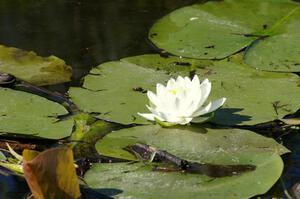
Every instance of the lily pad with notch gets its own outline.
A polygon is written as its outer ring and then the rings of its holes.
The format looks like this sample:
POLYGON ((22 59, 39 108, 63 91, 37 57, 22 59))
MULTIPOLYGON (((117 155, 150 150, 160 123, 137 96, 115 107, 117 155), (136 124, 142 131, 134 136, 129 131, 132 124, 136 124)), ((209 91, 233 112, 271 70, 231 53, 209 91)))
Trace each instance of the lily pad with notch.
POLYGON ((299 35, 300 3, 289 0, 267 0, 263 1, 257 0, 242 1, 238 0, 225 0, 223 1, 209 1, 205 3, 200 3, 178 9, 165 16, 156 22, 149 31, 149 39, 159 48, 170 53, 178 56, 201 59, 222 59, 238 52, 246 48, 245 57, 245 62, 250 65, 256 68, 269 71, 300 72, 300 63, 299 54, 300 50, 299 35))
POLYGON ((196 4, 178 9, 172 12, 155 23, 149 33, 149 37, 152 42, 160 48, 179 56, 204 59, 222 59, 237 52, 246 47, 266 32, 267 28, 275 24, 283 17, 287 15, 298 4, 288 0, 269 0, 265 1, 253 0, 248 1, 230 0, 224 1, 210 1, 203 4, 196 4))
POLYGON ((254 43, 246 51, 244 59, 246 63, 252 66, 261 70, 271 71, 286 72, 300 72, 300 37, 300 33, 299 29, 300 25, 300 5, 298 2, 299 6, 295 6, 295 9, 291 11, 290 15, 286 20, 285 18, 285 23, 277 27, 276 32, 273 36, 263 38, 254 43))

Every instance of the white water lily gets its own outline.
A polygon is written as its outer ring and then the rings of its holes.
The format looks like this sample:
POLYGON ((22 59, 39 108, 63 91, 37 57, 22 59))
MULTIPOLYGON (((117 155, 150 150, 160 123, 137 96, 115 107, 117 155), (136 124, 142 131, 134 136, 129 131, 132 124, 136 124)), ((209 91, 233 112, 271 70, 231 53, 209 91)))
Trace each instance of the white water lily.
POLYGON ((199 79, 197 75, 195 75, 192 80, 188 77, 183 77, 179 76, 176 80, 172 78, 167 82, 167 86, 158 83, 156 86, 156 94, 150 91, 147 92, 147 95, 150 101, 150 103, 147 107, 151 113, 137 113, 141 116, 149 120, 153 121, 157 120, 174 124, 179 124, 183 125, 191 122, 193 118, 210 113, 216 110, 223 105, 227 98, 221 98, 215 101, 209 102, 205 107, 204 104, 208 97, 210 93, 211 89, 211 82, 207 79, 206 79, 200 83, 199 79))

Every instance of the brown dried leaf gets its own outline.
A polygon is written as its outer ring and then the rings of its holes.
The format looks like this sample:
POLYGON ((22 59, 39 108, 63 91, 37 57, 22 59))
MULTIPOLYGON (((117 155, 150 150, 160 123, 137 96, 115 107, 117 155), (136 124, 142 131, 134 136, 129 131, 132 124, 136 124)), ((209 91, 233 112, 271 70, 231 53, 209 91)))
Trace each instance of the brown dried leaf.
MULTIPOLYGON (((27 158, 24 158, 23 168, 26 180, 35 199, 55 199, 59 198, 70 199, 76 199, 81 197, 78 180, 76 175, 72 150, 66 147, 59 147, 44 151, 38 155, 33 159, 29 161, 26 161, 27 158)), ((28 154, 28 152, 24 152, 28 154)))

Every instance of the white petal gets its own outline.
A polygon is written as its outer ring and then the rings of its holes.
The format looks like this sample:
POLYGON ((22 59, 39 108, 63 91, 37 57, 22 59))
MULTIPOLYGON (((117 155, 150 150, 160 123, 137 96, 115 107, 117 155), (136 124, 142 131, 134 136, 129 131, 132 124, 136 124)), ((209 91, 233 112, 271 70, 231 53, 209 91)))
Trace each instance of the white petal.
POLYGON ((197 117, 201 115, 203 115, 207 113, 208 113, 208 112, 210 109, 212 105, 211 101, 207 106, 199 108, 199 109, 192 114, 192 117, 197 117))
POLYGON ((185 84, 188 85, 191 83, 191 79, 189 77, 185 77, 184 80, 185 80, 185 84))
POLYGON ((167 82, 167 86, 160 84, 156 84, 156 94, 150 91, 146 92, 150 102, 150 106, 146 105, 151 113, 137 113, 141 116, 149 120, 153 121, 157 118, 161 121, 184 125, 192 121, 192 118, 209 113, 217 109, 224 104, 226 99, 222 98, 213 102, 210 102, 206 107, 202 107, 209 95, 211 90, 211 82, 207 79, 206 79, 200 83, 199 77, 196 74, 193 78, 178 76, 176 80, 172 78, 167 82))
POLYGON ((192 115, 192 117, 198 117, 198 116, 206 114, 212 112, 216 110, 224 104, 226 100, 226 98, 223 98, 219 99, 209 103, 206 107, 202 108, 201 108, 192 115))
POLYGON ((210 82, 207 78, 205 79, 200 83, 203 84, 210 82))
POLYGON ((156 86, 156 93, 157 97, 161 97, 165 91, 165 87, 161 84, 158 83, 156 86))
POLYGON ((156 113, 155 109, 147 105, 146 106, 149 111, 155 115, 156 115, 156 113))
POLYGON ((147 120, 154 121, 155 119, 155 115, 150 113, 136 113, 139 115, 147 119, 147 120))
POLYGON ((191 117, 191 116, 197 109, 195 105, 195 102, 194 101, 190 101, 182 112, 184 113, 182 115, 186 117, 191 117))
POLYGON ((151 103, 152 104, 156 107, 160 106, 160 101, 158 97, 153 93, 153 92, 149 91, 148 90, 147 95, 151 103))
POLYGON ((167 111, 165 112, 168 114, 172 115, 176 117, 180 114, 180 103, 181 105, 182 101, 180 101, 180 99, 174 96, 172 98, 170 97, 169 101, 168 99, 168 103, 165 107, 167 108, 163 110, 167 111))
MULTIPOLYGON (((195 85, 200 85, 200 83, 199 79, 197 75, 194 75, 193 79, 192 80, 192 84, 195 85)), ((206 78, 204 81, 207 80, 206 78)))
POLYGON ((197 108, 198 107, 193 104, 196 102, 194 102, 192 94, 188 93, 188 94, 180 99, 179 104, 179 108, 180 114, 177 114, 185 117, 187 117, 191 116, 191 114, 197 110, 197 108), (197 107, 195 108, 193 107, 197 107))
POLYGON ((198 103, 198 107, 201 107, 207 99, 210 93, 211 89, 211 82, 207 79, 206 79, 200 84, 201 94, 201 98, 198 103))
POLYGON ((166 119, 167 122, 175 124, 179 124, 184 125, 189 123, 192 119, 193 118, 181 117, 169 117, 167 121, 166 119))
POLYGON ((188 91, 188 97, 192 103, 189 103, 189 106, 188 106, 186 111, 191 112, 189 111, 194 111, 200 107, 199 104, 202 98, 202 90, 200 86, 200 82, 198 77, 199 76, 195 75, 192 81, 191 86, 188 91))
POLYGON ((175 81, 172 77, 167 83, 167 87, 165 88, 169 89, 173 87, 175 83, 175 81))
POLYGON ((177 83, 185 80, 184 79, 183 77, 179 75, 176 80, 177 83))
POLYGON ((147 105, 146 106, 152 114, 154 114, 155 117, 161 121, 166 121, 167 119, 167 114, 159 110, 153 108, 147 105))
MULTIPOLYGON (((185 107, 185 114, 183 114, 187 117, 189 116, 201 107, 199 104, 203 104, 202 100, 203 101, 207 100, 205 99, 203 99, 203 95, 202 90, 199 79, 197 75, 195 75, 192 81, 191 86, 188 91, 187 97, 189 100, 185 107)), ((207 80, 203 82, 205 83, 204 85, 207 84, 207 80)), ((203 85, 201 86, 203 87, 203 85)))
POLYGON ((175 113, 179 112, 177 110, 177 105, 179 104, 176 104, 176 96, 173 94, 169 92, 166 92, 164 96, 160 98, 161 102, 161 104, 158 108, 157 106, 157 110, 166 114, 174 114, 178 115, 175 113))
POLYGON ((178 76, 176 80, 176 86, 179 87, 185 87, 185 81, 183 77, 182 76, 178 76))
POLYGON ((180 103, 181 105, 180 99, 176 97, 175 100, 174 108, 175 108, 177 112, 180 111, 180 103))
POLYGON ((212 105, 209 111, 207 112, 209 113, 214 111, 221 107, 225 102, 226 100, 226 98, 221 98, 212 102, 212 105))

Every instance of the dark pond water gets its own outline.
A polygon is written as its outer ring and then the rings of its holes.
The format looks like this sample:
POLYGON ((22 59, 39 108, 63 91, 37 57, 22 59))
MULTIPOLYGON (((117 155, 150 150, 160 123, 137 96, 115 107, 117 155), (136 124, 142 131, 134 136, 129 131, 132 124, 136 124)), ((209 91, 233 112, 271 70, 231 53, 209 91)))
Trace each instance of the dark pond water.
MULTIPOLYGON (((201 1, 193 0, 79 0, 0 0, 0 44, 11 46, 27 50, 31 50, 43 56, 55 55, 63 59, 73 67, 73 81, 69 84, 50 86, 51 90, 66 91, 69 85, 79 85, 81 79, 92 67, 109 60, 117 60, 123 57, 147 53, 155 52, 154 49, 146 39, 148 31, 152 24, 159 18, 177 8, 201 1)), ((296 135, 290 135, 284 140, 287 146, 293 150, 293 154, 286 158, 287 166, 286 171, 282 179, 288 189, 296 182, 300 181, 300 147, 299 149, 300 136, 296 135)), ((13 199, 24 198, 28 192, 26 183, 18 177, 0 175, 0 199, 5 198, 13 199)), ((267 198, 275 194, 281 196, 283 195, 281 183, 278 183, 269 193, 263 196, 267 198)), ((99 198, 91 194, 85 194, 92 198, 99 198)))
POLYGON ((47 56, 53 54, 65 60, 68 64, 72 66, 74 71, 74 84, 78 83, 80 78, 89 71, 91 67, 108 60, 116 60, 123 57, 151 52, 153 51, 146 39, 148 30, 155 21, 164 15, 177 8, 199 1, 193 0, 85 0, 53 0, 49 1, 45 0, 1 0, 0 5, 0 43, 8 46, 12 46, 28 50, 32 50, 43 56, 47 56))

